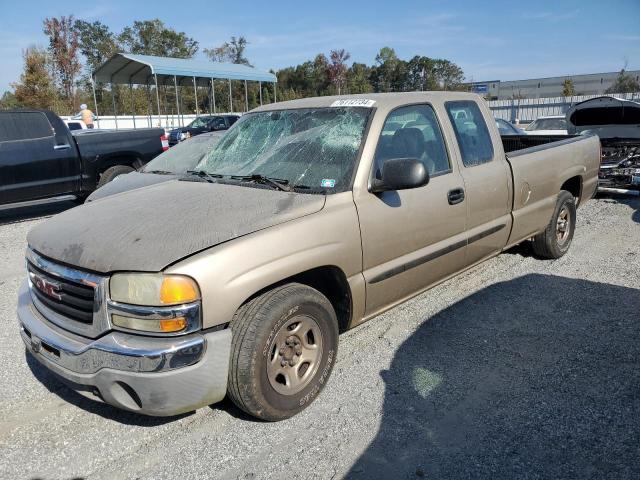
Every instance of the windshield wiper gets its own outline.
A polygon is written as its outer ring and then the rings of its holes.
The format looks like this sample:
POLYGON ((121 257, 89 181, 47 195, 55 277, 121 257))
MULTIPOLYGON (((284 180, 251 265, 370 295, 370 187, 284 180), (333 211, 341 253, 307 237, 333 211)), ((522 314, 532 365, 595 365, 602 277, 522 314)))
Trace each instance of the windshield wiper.
POLYGON ((143 173, 157 174, 166 175, 170 175, 176 173, 164 170, 150 170, 148 171, 144 171, 143 173))
POLYGON ((203 170, 188 170, 185 174, 192 176, 196 176, 205 180, 209 182, 210 183, 215 183, 217 178, 223 178, 223 175, 217 174, 211 174, 203 170))
POLYGON ((277 179, 259 174, 253 174, 249 175, 230 175, 229 177, 233 179, 241 180, 245 181, 249 181, 261 184, 269 185, 279 190, 290 192, 292 191, 292 188, 288 185, 289 181, 285 179, 277 179))

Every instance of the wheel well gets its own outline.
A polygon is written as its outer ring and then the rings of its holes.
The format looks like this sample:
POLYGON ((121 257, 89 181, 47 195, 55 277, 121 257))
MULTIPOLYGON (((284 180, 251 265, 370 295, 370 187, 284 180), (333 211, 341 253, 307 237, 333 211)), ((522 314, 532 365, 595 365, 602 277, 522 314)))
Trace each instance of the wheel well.
POLYGON ((301 283, 317 290, 327 297, 335 310, 338 321, 340 333, 347 330, 351 321, 352 307, 351 291, 345 275, 340 268, 333 266, 322 266, 289 277, 267 287, 254 294, 248 301, 277 286, 289 283, 301 283))
POLYGON ((100 169, 98 174, 103 174, 107 170, 112 167, 119 165, 125 166, 129 166, 135 169, 140 168, 143 164, 139 158, 135 157, 120 157, 116 158, 108 159, 108 162, 104 163, 100 169))
POLYGON ((561 190, 565 190, 569 192, 573 195, 576 200, 576 205, 579 201, 581 196, 582 186, 582 178, 579 176, 575 176, 565 181, 560 188, 561 190))

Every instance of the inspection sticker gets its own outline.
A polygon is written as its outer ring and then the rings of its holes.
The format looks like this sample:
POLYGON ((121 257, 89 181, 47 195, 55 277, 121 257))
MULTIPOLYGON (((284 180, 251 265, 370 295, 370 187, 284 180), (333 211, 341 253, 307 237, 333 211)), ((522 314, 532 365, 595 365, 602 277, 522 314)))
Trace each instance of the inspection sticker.
POLYGON ((321 187, 328 188, 334 188, 335 186, 335 179, 322 179, 321 183, 321 187))
POLYGON ((355 98, 353 99, 343 99, 334 101, 330 106, 333 107, 366 107, 370 108, 374 106, 376 100, 366 99, 355 98))

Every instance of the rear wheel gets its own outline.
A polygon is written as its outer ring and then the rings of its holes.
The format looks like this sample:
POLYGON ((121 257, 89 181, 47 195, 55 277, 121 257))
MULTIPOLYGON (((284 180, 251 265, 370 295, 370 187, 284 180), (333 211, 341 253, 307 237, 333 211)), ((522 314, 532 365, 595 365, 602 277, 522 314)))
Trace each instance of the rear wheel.
POLYGON ((117 165, 107 169, 101 175, 98 183, 96 188, 99 188, 108 183, 121 174, 125 174, 134 171, 133 167, 122 165, 117 165))
POLYGON ((574 234, 576 219, 576 208, 575 199, 571 193, 563 190, 558 196, 555 209, 551 219, 546 229, 542 232, 534 237, 533 242, 533 249, 535 254, 540 257, 550 259, 556 259, 562 257, 569 249, 574 234))
POLYGON ((338 323, 333 307, 326 297, 316 290, 305 285, 293 283, 278 287, 255 298, 240 308, 231 323, 233 333, 228 390, 229 396, 238 407, 256 417, 270 421, 286 419, 303 410, 316 398, 326 383, 336 360, 338 341, 338 323))

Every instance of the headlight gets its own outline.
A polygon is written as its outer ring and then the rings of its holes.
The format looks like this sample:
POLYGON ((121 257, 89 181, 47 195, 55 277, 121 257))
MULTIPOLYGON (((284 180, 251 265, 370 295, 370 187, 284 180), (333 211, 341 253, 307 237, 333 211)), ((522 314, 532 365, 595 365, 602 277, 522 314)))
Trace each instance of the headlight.
POLYGON ((173 335, 190 333, 199 329, 201 324, 200 311, 200 294, 199 289, 195 281, 189 277, 180 275, 172 275, 137 273, 124 273, 112 275, 109 284, 110 295, 107 304, 107 308, 113 325, 122 329, 173 335))
POLYGON ((178 305, 193 302, 200 298, 199 290, 195 281, 189 277, 178 275, 148 274, 132 274, 124 273, 113 275, 110 280, 110 298, 115 301, 134 305, 155 306, 178 305))

